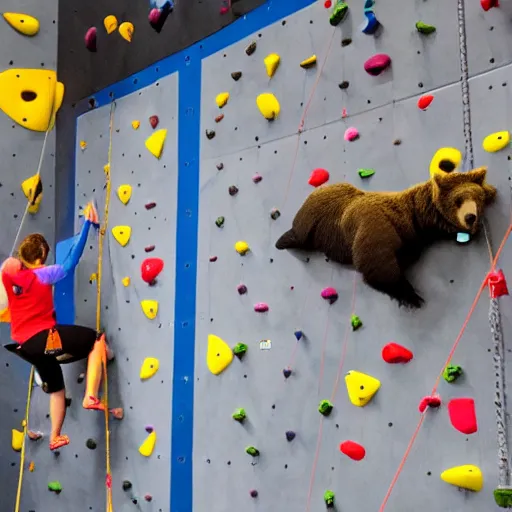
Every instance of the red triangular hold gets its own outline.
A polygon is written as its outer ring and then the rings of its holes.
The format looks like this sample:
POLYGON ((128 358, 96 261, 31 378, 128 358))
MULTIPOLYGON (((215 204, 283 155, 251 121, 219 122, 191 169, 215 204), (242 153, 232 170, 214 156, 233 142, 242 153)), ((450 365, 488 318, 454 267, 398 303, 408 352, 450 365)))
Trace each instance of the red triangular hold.
POLYGON ((470 398, 454 398, 448 404, 448 410, 451 423, 455 429, 467 435, 474 433, 478 431, 474 399, 470 398))
POLYGON ((390 364, 402 363, 406 363, 410 361, 413 357, 413 353, 406 348, 394 342, 390 342, 382 348, 382 357, 384 361, 390 364))
POLYGON ((329 173, 327 170, 320 168, 313 170, 308 181, 309 184, 315 187, 318 187, 325 183, 329 180, 329 173))
POLYGON ((339 448, 342 453, 346 455, 353 460, 360 461, 365 457, 365 448, 361 445, 353 441, 348 440, 341 443, 339 448))

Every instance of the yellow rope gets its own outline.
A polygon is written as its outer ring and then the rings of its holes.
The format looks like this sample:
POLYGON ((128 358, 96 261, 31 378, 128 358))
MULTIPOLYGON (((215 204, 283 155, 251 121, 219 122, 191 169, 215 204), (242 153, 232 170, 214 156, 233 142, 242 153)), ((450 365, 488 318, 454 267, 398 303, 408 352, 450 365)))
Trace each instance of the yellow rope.
MULTIPOLYGON (((103 224, 100 230, 98 250, 97 283, 96 329, 99 334, 101 327, 101 288, 103 265, 103 261, 104 239, 108 224, 110 198, 111 194, 111 167, 112 149, 113 121, 115 104, 111 104, 109 131, 109 139, 108 158, 107 165, 105 169, 106 191, 103 224)), ((110 449, 109 413, 108 400, 108 380, 106 359, 104 356, 103 361, 103 397, 105 421, 106 471, 106 512, 113 512, 112 495, 112 477, 111 472, 110 449)))

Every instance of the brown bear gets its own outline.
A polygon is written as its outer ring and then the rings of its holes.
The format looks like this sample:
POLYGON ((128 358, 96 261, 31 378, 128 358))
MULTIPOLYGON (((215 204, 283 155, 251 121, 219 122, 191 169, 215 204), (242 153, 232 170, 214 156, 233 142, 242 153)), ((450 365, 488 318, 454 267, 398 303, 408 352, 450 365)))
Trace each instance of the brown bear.
POLYGON ((419 257, 423 248, 437 240, 449 237, 458 232, 475 234, 478 230, 485 206, 493 201, 497 193, 496 188, 485 182, 487 168, 483 167, 467 172, 454 172, 447 174, 435 174, 429 181, 421 183, 399 192, 365 192, 347 183, 333 184, 318 188, 310 194, 294 218, 292 228, 282 235, 275 245, 278 250, 297 249, 323 252, 330 259, 343 264, 352 264, 362 275, 368 285, 398 301, 399 305, 411 308, 419 308, 424 301, 416 292, 404 275, 404 270, 419 257))

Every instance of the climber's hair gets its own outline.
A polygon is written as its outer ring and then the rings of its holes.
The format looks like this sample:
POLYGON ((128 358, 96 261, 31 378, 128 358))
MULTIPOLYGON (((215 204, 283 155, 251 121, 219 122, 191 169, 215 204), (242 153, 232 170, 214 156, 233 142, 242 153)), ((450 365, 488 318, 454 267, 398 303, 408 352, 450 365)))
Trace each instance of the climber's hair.
POLYGON ((49 245, 45 238, 40 233, 35 233, 27 236, 21 243, 18 250, 18 257, 25 266, 30 268, 35 265, 37 260, 41 260, 41 264, 45 262, 50 250, 49 245))

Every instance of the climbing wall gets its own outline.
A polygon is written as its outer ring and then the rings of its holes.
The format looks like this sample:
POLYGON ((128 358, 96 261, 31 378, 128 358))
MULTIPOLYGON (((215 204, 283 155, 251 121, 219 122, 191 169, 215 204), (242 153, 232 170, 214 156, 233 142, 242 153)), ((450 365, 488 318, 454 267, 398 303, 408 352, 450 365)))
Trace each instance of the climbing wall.
MULTIPOLYGON (((19 230, 18 241, 31 232, 42 232, 52 247, 54 243, 55 200, 54 191, 54 168, 55 132, 50 132, 43 152, 45 133, 29 131, 0 111, 0 153, 2 157, 2 167, 0 171, 0 201, 2 205, 2 221, 0 257, 2 261, 9 255, 19 230), (36 173, 42 155, 41 176, 44 189, 43 198, 38 212, 33 215, 29 214, 22 220, 28 203, 21 188, 22 182, 36 173)), ((40 24, 39 33, 33 37, 24 36, 13 29, 4 19, 0 19, 0 73, 13 69, 25 68, 47 70, 56 70, 57 38, 57 12, 58 4, 56 0, 41 3, 33 0, 4 0, 1 5, 2 12, 18 12, 30 14, 38 19, 40 24)), ((25 362, 2 349, 0 355, 2 397, 0 401, 2 420, 0 424, 0 439, 2 450, 0 459, 0 476, 3 499, 14 510, 20 463, 19 454, 11 450, 11 429, 21 429, 21 422, 24 417, 29 372, 30 368, 25 362)), ((34 509, 34 502, 32 498, 34 475, 30 473, 26 480, 26 510, 34 509)), ((45 415, 48 401, 40 396, 33 404, 33 415, 45 415)), ((0 323, 0 333, 3 345, 10 342, 9 323, 0 323)))
MULTIPOLYGON (((363 2, 351 2, 348 16, 336 29, 329 26, 329 12, 321 1, 202 60, 199 248, 198 252, 194 456, 194 510, 233 511, 241 504, 253 510, 320 510, 327 490, 334 491, 338 510, 434 510, 496 510, 492 493, 498 482, 493 366, 486 291, 471 315, 470 307, 491 262, 483 235, 466 246, 450 241, 431 248, 409 274, 427 303, 415 313, 401 310, 384 296, 368 288, 352 270, 330 262, 323 256, 276 251, 273 244, 290 226, 295 213, 312 189, 307 180, 315 167, 329 170, 329 183, 347 181, 364 190, 400 190, 429 178, 429 162, 438 148, 452 146, 466 152, 457 6, 434 1, 374 7, 382 28, 374 35, 362 34, 363 2), (467 316, 470 322, 451 363, 462 366, 465 376, 450 385, 442 378, 438 390, 445 404, 455 397, 474 398, 479 431, 467 436, 452 428, 446 407, 429 412, 400 471, 407 447, 420 419, 418 404, 431 391, 467 316), (230 347, 245 342, 249 351, 217 377, 206 368, 208 335, 220 336, 230 347), (361 409, 349 403, 345 374, 352 369, 378 378, 382 386, 369 405, 361 409), (443 470, 465 464, 477 465, 485 477, 481 493, 459 491, 438 478, 443 470), (380 351, 391 341, 407 347, 415 357, 406 365, 385 364, 380 351), (259 113, 254 100, 261 93, 273 93, 280 104, 280 116, 270 124, 259 113), (363 64, 376 52, 390 55, 392 66, 377 78, 366 73, 363 64), (358 463, 340 452, 340 442, 353 441, 366 449, 366 457, 358 463), (280 66, 270 80, 265 71, 264 58, 273 52, 280 55, 280 66), (334 287, 340 297, 332 306, 320 296, 325 287, 334 287), (324 398, 335 405, 330 417, 323 418, 316 409, 324 398), (414 25, 420 20, 437 28, 432 35, 419 34, 414 25), (317 66, 305 71, 298 64, 315 53, 317 66), (220 92, 229 92, 229 102, 220 111, 215 101, 220 92), (418 100, 426 94, 435 97, 427 110, 418 109, 418 100), (234 248, 237 242, 246 241, 251 251, 242 257, 234 248), (360 137, 351 143, 343 139, 348 128, 356 128, 360 137), (231 417, 239 407, 248 415, 242 425, 231 417), (364 325, 353 332, 350 315, 358 315, 364 325), (366 180, 359 177, 358 169, 373 169, 376 173, 366 180), (261 302, 269 307, 265 314, 254 311, 261 302), (259 451, 259 458, 245 452, 251 445, 259 451), (254 42, 257 49, 249 56, 245 50, 254 42), (233 72, 243 73, 237 82, 229 75, 233 72), (397 484, 390 486, 396 472, 397 484)), ((485 13, 476 2, 468 2, 467 24, 474 155, 474 166, 489 165, 488 180, 499 188, 499 199, 489 212, 489 233, 495 253, 509 223, 508 151, 491 155, 480 148, 485 135, 509 128, 507 68, 481 74, 509 61, 506 7, 485 13)), ((506 273, 511 257, 505 252, 499 263, 506 273)), ((504 313, 505 340, 510 330, 510 316, 504 313)), ((506 312, 511 300, 501 299, 506 312)))

